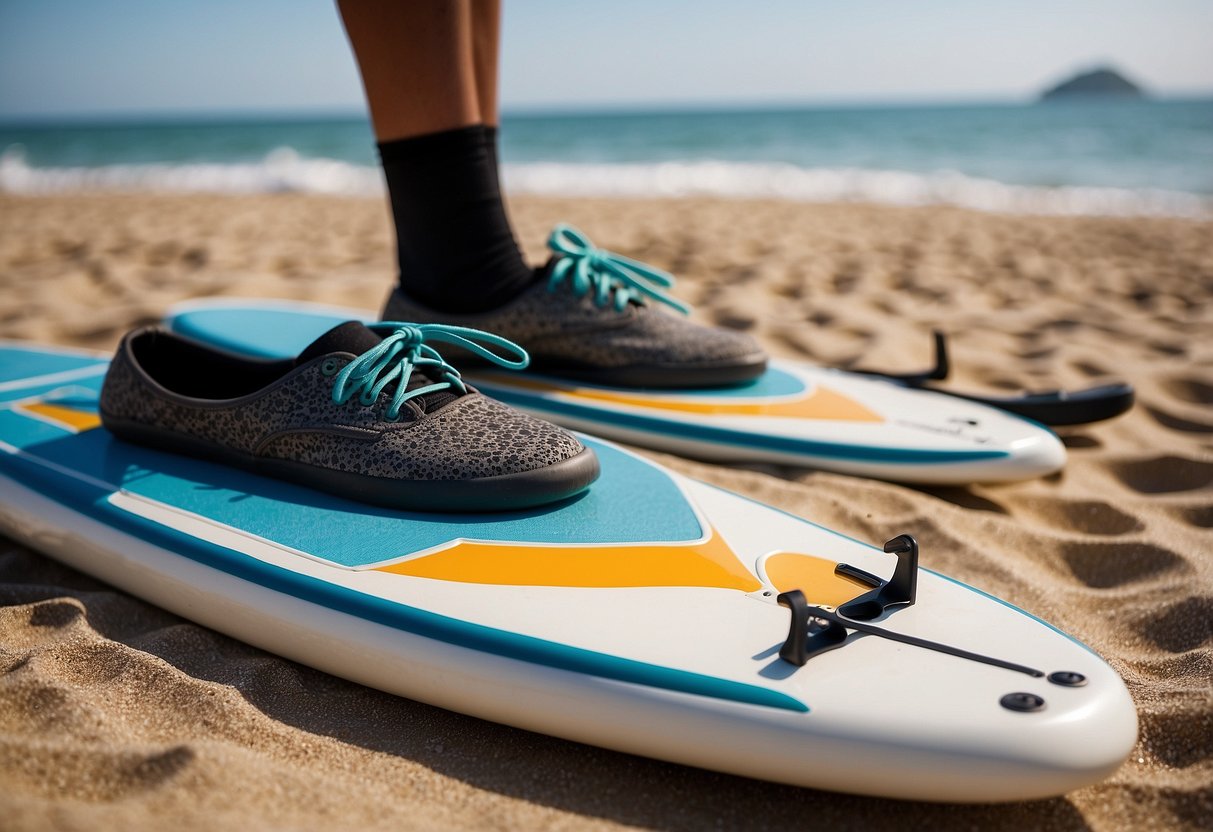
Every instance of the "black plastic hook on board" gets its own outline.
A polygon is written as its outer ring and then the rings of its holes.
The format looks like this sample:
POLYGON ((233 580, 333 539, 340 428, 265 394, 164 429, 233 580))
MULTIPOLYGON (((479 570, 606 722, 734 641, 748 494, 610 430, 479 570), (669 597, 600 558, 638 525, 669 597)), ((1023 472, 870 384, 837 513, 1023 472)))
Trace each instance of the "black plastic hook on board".
POLYGON ((933 330, 934 354, 933 366, 926 370, 907 373, 897 373, 861 368, 848 371, 890 381, 910 388, 928 390, 997 408, 1053 427, 1088 424, 1113 418, 1129 410, 1134 403, 1135 391, 1131 385, 1123 383, 1098 386, 1075 391, 1057 390, 1024 393, 1016 396, 987 396, 952 390, 932 383, 947 380, 951 368, 946 337, 941 331, 933 330))

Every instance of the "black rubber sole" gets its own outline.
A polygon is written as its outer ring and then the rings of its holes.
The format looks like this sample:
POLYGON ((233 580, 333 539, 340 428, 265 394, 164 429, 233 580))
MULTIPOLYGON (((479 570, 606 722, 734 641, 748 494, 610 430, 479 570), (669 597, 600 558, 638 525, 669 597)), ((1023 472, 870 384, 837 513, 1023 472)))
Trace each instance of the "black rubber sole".
POLYGON ((101 423, 117 437, 136 444, 233 466, 250 472, 306 486, 344 498, 372 505, 405 511, 424 512, 497 512, 533 508, 560 501, 576 495, 590 486, 601 474, 598 459, 589 447, 573 457, 543 468, 518 473, 463 480, 403 480, 362 475, 319 467, 291 460, 260 457, 163 429, 113 417, 101 412, 101 423))
POLYGON ((674 365, 653 364, 609 368, 576 366, 548 363, 540 359, 534 360, 529 369, 537 373, 569 380, 588 382, 599 386, 659 389, 705 389, 734 386, 755 380, 766 371, 768 363, 765 354, 757 353, 753 356, 716 364, 674 365))
MULTIPOLYGON (((608 368, 550 361, 534 356, 527 370, 517 374, 521 378, 533 374, 571 381, 579 381, 605 387, 613 387, 661 390, 690 389, 709 389, 735 386, 756 380, 767 370, 768 359, 762 352, 754 355, 715 364, 650 364, 608 368)), ((458 366, 473 374, 477 369, 496 370, 495 366, 460 350, 458 366)))

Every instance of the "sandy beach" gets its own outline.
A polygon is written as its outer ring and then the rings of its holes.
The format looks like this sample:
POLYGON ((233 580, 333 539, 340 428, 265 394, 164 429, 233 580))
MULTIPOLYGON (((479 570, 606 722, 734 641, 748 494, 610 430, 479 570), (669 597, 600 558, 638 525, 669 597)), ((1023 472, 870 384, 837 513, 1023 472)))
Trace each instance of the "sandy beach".
MULTIPOLYGON (((653 454, 673 467, 873 543, 907 531, 921 541, 923 565, 980 587, 1057 625, 1103 655, 1124 677, 1140 711, 1140 742, 1122 769, 1107 782, 1053 800, 998 806, 951 806, 883 801, 780 786, 642 759, 515 730, 380 693, 275 657, 165 612, 0 537, 0 827, 7 829, 163 829, 702 828, 963 829, 1191 829, 1213 827, 1213 222, 1176 219, 1012 216, 957 209, 707 200, 582 200, 528 197, 512 200, 513 219, 530 259, 540 262, 547 230, 559 220, 581 227, 601 246, 668 268, 700 319, 753 332, 773 355, 835 365, 862 364, 910 371, 930 360, 930 330, 950 333, 956 386, 993 391, 1088 386, 1113 377, 1134 383, 1139 395, 1136 410, 1112 422, 1062 432, 1071 460, 1062 474, 1018 484, 924 489, 795 468, 717 466, 653 454)), ((129 327, 157 320, 171 303, 194 297, 283 297, 378 309, 395 275, 387 207, 379 200, 293 195, 90 195, 0 198, 0 336, 109 350, 129 327)))

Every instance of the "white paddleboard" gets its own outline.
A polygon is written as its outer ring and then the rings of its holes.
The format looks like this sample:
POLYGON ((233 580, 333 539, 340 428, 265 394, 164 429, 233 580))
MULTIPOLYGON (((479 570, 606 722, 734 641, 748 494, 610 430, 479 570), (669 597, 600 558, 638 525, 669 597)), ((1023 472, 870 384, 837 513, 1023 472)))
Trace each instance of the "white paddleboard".
MULTIPOLYGON (((764 375, 752 383, 723 389, 668 392, 600 387, 530 374, 468 370, 467 377, 486 394, 570 428, 643 446, 705 460, 803 465, 875 478, 938 484, 1011 481, 1051 474, 1065 464, 1065 450, 1059 438, 1043 425, 991 407, 929 391, 911 389, 871 377, 794 362, 774 361, 764 375)), ((279 301, 209 299, 181 304, 172 309, 165 323, 177 332, 240 353, 278 358, 296 355, 327 329, 347 319, 374 320, 376 316, 363 310, 279 301)))
POLYGON ((506 724, 660 759, 791 784, 911 799, 961 801, 1019 800, 1054 795, 1098 781, 1115 770, 1136 741, 1136 715, 1125 686, 1113 670, 1089 649, 1039 619, 977 590, 927 570, 907 572, 909 554, 892 555, 800 519, 676 474, 609 444, 586 438, 602 459, 602 477, 583 496, 545 509, 499 514, 415 514, 365 506, 291 484, 124 443, 100 428, 95 406, 107 361, 88 352, 0 345, 0 524, 7 533, 74 567, 180 615, 283 656, 379 689, 506 724), (918 579, 913 601, 827 634, 796 627, 778 595, 796 589, 824 615, 892 578, 897 567, 918 579))

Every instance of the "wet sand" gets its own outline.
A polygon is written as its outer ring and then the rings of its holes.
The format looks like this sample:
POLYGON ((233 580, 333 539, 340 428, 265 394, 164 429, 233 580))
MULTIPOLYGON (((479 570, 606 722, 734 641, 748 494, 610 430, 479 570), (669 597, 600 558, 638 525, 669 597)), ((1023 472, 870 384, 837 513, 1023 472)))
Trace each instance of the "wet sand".
MULTIPOLYGON (((752 331, 774 355, 839 365, 857 362, 909 371, 929 361, 931 328, 951 334, 956 385, 992 391, 1086 386, 1114 376, 1137 385, 1138 408, 1114 422, 1064 432, 1071 460, 1061 475, 1013 485, 923 489, 795 468, 714 466, 654 455, 682 470, 874 543, 908 531, 923 543, 923 563, 1009 600, 1089 643, 1125 677, 1140 711, 1141 739, 1127 764, 1108 782, 1049 801, 981 807, 899 803, 779 786, 642 759, 510 729, 376 692, 269 655, 175 617, 0 537, 0 816, 4 829, 383 828, 776 828, 1095 829, 1208 827, 1213 824, 1213 224, 1181 220, 1003 216, 952 209, 697 200, 575 200, 526 198, 512 203, 519 234, 534 261, 553 222, 572 221, 604 246, 672 270, 701 319, 752 331)), ((292 195, 252 197, 89 195, 39 198, 0 197, 0 336, 110 349, 127 327, 156 320, 173 301, 202 296, 289 297, 377 309, 393 276, 390 228, 382 202, 292 195)))

